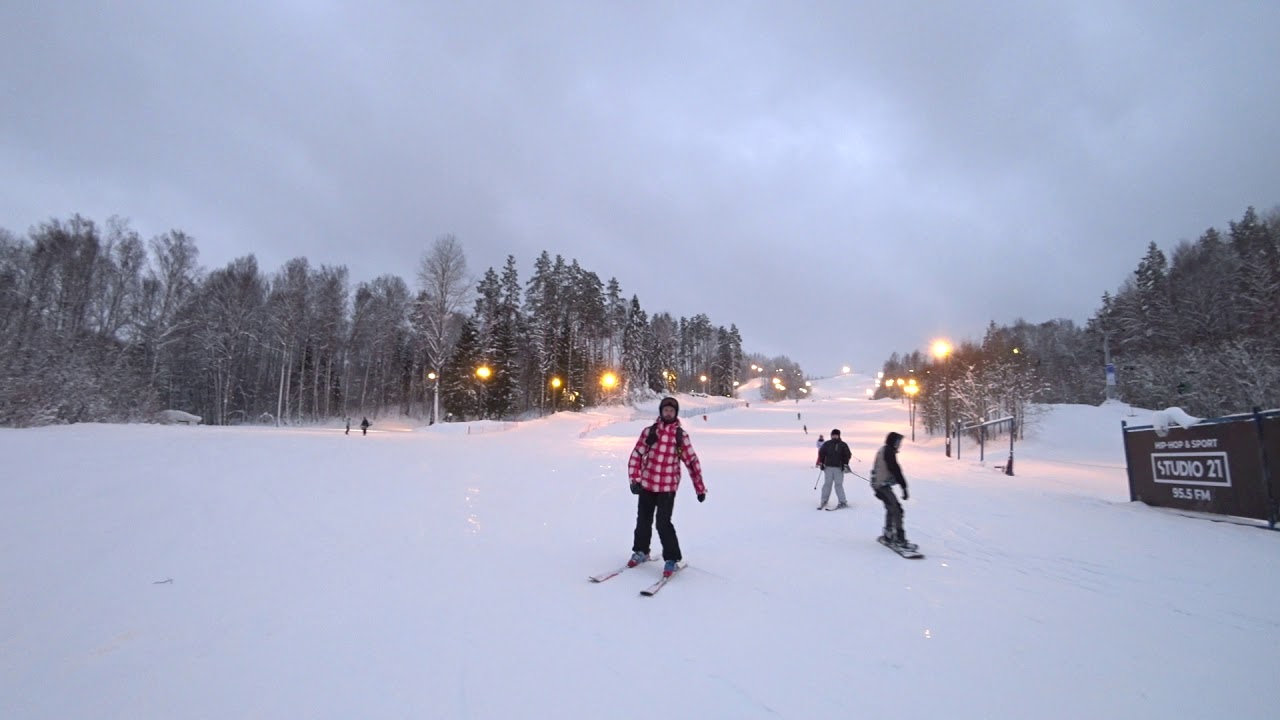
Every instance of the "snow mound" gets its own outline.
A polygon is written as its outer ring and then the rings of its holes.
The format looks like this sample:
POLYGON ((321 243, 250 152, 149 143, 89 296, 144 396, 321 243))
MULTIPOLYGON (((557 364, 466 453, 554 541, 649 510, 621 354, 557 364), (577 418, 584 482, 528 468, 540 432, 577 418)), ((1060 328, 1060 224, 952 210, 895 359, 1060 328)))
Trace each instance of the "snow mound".
POLYGON ((157 412, 155 416, 156 422, 163 424, 186 424, 193 425, 200 424, 202 417, 179 410, 170 409, 157 412))
POLYGON ((1175 424, 1185 428, 1189 428, 1201 422, 1202 419, 1190 415, 1178 407, 1171 407, 1161 411, 1155 411, 1153 415, 1152 426, 1157 435, 1161 437, 1167 436, 1169 429, 1175 424))

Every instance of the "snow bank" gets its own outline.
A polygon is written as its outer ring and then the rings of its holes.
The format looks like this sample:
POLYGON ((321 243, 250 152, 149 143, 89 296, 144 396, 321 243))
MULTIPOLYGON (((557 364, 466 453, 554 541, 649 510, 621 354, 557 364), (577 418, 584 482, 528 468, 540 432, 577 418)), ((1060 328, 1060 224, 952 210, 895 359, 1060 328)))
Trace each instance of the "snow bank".
POLYGON ((1164 410, 1153 412, 1152 426, 1158 436, 1165 437, 1171 427, 1175 424, 1185 428, 1189 428, 1201 422, 1202 419, 1191 416, 1179 407, 1171 407, 1164 410))
POLYGON ((171 409, 158 412, 155 417, 156 422, 163 424, 185 424, 194 425, 198 424, 202 421, 202 417, 178 410, 171 409))

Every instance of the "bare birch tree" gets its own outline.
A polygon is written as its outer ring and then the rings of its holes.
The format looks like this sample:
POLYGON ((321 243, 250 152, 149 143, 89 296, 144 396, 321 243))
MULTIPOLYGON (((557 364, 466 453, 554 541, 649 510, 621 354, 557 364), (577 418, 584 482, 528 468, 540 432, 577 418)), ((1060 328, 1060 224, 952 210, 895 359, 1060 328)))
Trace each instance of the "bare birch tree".
POLYGON ((448 350, 454 316, 464 308, 473 284, 467 275, 466 259, 461 244, 452 233, 437 238, 421 260, 418 273, 419 286, 423 293, 422 312, 418 314, 425 326, 421 330, 429 356, 427 364, 437 376, 434 386, 431 422, 436 422, 439 416, 438 378, 448 350))

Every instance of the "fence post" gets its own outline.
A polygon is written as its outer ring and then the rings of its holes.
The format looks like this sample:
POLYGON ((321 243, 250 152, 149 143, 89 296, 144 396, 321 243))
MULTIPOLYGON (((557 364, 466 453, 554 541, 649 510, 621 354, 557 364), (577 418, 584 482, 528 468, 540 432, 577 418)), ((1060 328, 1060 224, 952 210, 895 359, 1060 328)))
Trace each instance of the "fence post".
POLYGON ((1010 426, 1010 443, 1009 456, 1005 466, 1005 474, 1010 477, 1014 474, 1013 470, 1014 460, 1014 441, 1016 434, 1017 425, 1016 421, 1011 421, 1010 426))
POLYGON ((1122 435, 1122 442, 1124 447, 1126 462, 1126 472, 1130 490, 1130 502, 1139 500, 1134 490, 1134 486, 1131 461, 1127 438, 1127 422, 1121 419, 1122 435))
POLYGON ((1266 495, 1268 502, 1268 524, 1270 529, 1276 530, 1278 512, 1277 499, 1273 490, 1273 479, 1267 455, 1265 441, 1264 427, 1260 406, 1253 406, 1253 412, 1258 438, 1259 450, 1262 469, 1261 476, 1265 486, 1266 495))

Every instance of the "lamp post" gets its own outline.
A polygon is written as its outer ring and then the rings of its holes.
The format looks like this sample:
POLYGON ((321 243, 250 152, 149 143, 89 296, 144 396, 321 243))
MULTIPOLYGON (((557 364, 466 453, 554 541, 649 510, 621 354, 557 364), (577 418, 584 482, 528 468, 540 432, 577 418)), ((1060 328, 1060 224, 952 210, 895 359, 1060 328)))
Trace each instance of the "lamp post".
POLYGON ((550 382, 552 389, 553 411, 553 415, 557 410, 557 403, 558 397, 562 383, 561 379, 557 377, 553 377, 550 382))
POLYGON ((600 383, 602 390, 602 394, 606 399, 610 392, 618 383, 618 378, 613 372, 606 372, 601 376, 600 383))
POLYGON ((491 377, 492 372, 490 368, 482 365, 475 370, 475 375, 481 382, 481 417, 484 418, 487 416, 487 385, 486 381, 491 377))
POLYGON ((707 392, 707 383, 708 379, 707 375, 703 374, 700 377, 700 381, 702 382, 703 388, 703 394, 705 395, 707 392))
POLYGON ((439 404, 438 381, 438 375, 435 371, 427 373, 427 379, 433 382, 433 406, 429 425, 433 425, 437 421, 439 404))
POLYGON ((950 410, 951 383, 950 360, 952 349, 949 343, 944 340, 938 340, 933 343, 932 351, 934 356, 945 361, 944 418, 946 436, 945 449, 945 455, 951 458, 951 433, 950 410))
POLYGON ((915 398, 920 388, 913 381, 904 387, 904 392, 906 392, 909 399, 909 416, 911 428, 911 439, 914 444, 915 440, 915 398))

